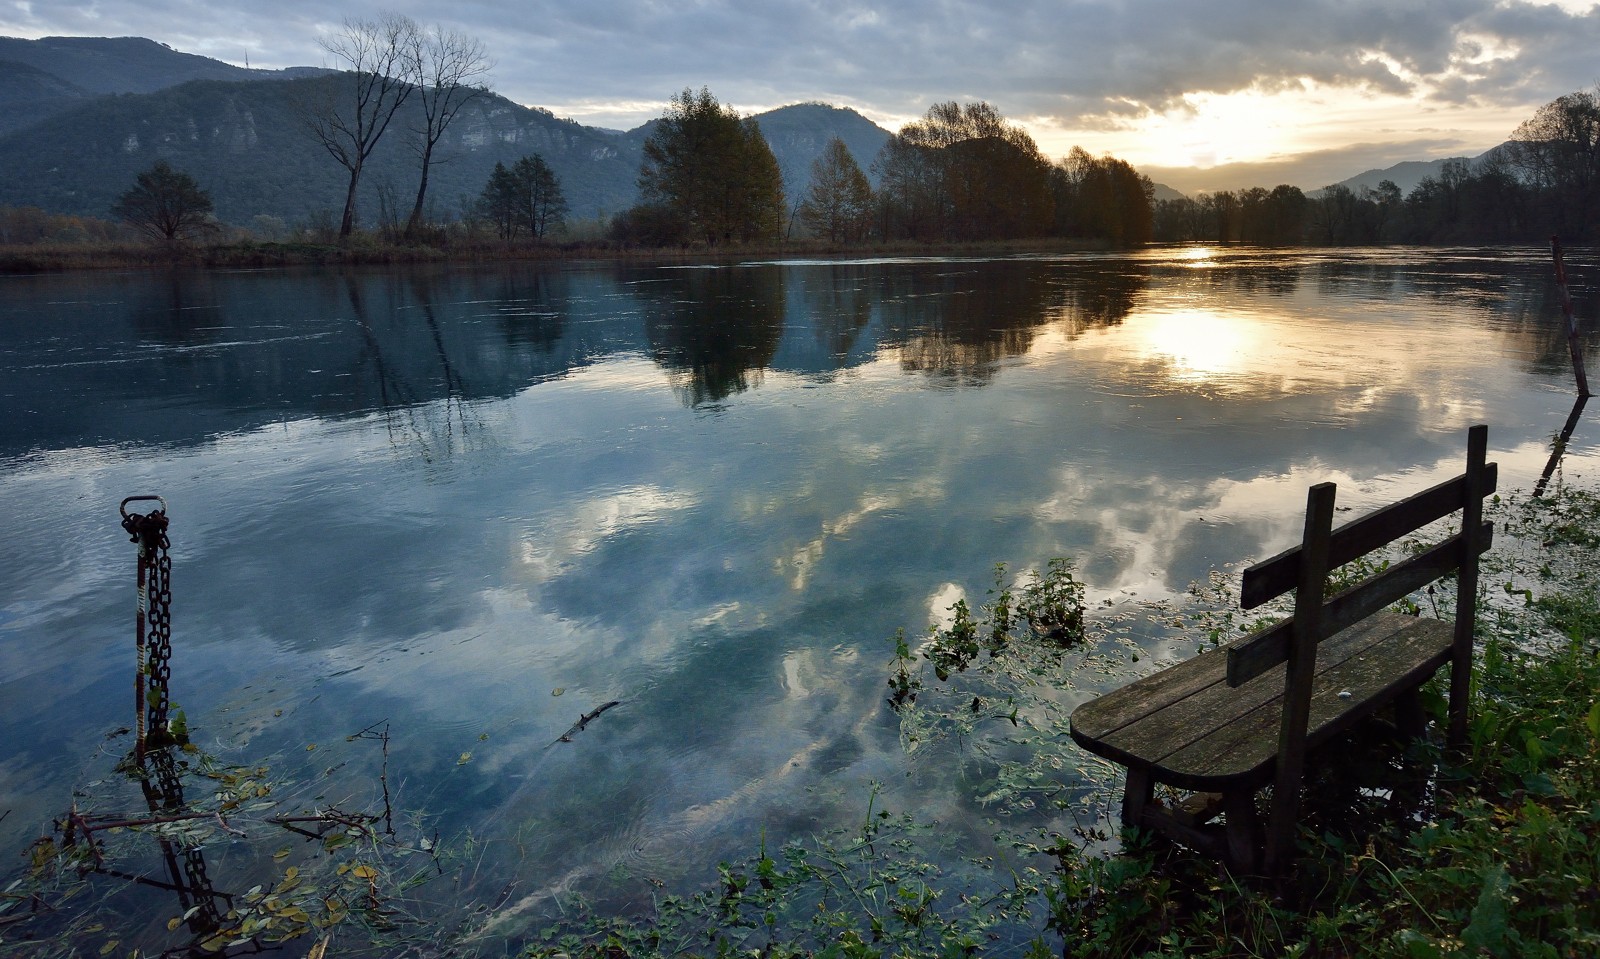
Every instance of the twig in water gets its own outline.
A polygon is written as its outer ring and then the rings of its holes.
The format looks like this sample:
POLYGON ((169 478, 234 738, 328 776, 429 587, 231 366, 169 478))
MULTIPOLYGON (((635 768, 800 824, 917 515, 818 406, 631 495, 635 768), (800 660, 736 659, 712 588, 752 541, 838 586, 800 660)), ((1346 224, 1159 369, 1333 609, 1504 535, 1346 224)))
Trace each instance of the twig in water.
POLYGON ((621 705, 621 701, 610 701, 599 706, 590 713, 582 714, 577 722, 555 742, 571 742, 572 735, 585 729, 588 723, 592 721, 609 709, 621 705))

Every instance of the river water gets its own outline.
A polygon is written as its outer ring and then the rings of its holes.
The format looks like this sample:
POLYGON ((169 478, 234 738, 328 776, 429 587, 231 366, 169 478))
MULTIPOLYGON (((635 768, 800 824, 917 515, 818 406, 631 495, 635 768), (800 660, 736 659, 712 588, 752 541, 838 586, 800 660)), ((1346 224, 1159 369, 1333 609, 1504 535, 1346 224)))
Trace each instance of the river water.
MULTIPOLYGON (((691 268, 606 265, 50 275, 0 278, 0 498, 8 513, 9 568, 0 603, 0 861, 38 837, 105 763, 107 734, 132 722, 133 549, 116 522, 121 497, 156 492, 172 506, 174 696, 206 751, 326 777, 320 801, 367 796, 379 761, 371 742, 345 738, 387 721, 390 781, 404 815, 505 843, 484 867, 526 904, 553 890, 624 888, 642 878, 692 887, 719 858, 861 818, 871 781, 888 782, 894 804, 954 818, 982 815, 934 780, 909 776, 883 686, 896 628, 917 634, 960 597, 981 597, 999 561, 1021 569, 1072 556, 1095 604, 1172 597, 1213 568, 1271 554, 1296 540, 1307 486, 1329 478, 1356 513, 1459 472, 1468 425, 1486 421, 1503 489, 1532 486, 1572 405, 1571 377, 1545 250, 1263 251, 1183 247, 1119 256, 758 263, 691 268), (565 744, 555 742, 584 712, 619 701, 565 744)), ((1596 343, 1595 260, 1581 251, 1573 260, 1582 329, 1596 343)), ((1581 422, 1560 471, 1593 475, 1600 430, 1581 422)))

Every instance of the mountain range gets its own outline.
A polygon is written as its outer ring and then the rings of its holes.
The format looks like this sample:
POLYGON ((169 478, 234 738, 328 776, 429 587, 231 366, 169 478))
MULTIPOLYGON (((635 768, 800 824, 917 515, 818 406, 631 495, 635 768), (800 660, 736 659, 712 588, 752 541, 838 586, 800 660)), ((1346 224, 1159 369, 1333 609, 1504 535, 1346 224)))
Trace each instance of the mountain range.
MULTIPOLYGON (((36 40, 0 37, 0 170, 0 205, 36 206, 53 213, 103 217, 120 194, 159 157, 193 176, 213 195, 219 220, 244 225, 261 215, 297 222, 337 211, 342 204, 347 174, 308 135, 290 103, 293 86, 332 72, 323 68, 250 69, 179 51, 145 38, 48 37, 36 40)), ((440 146, 429 190, 439 214, 455 215, 479 193, 497 161, 509 164, 530 153, 539 152, 559 175, 574 217, 599 218, 634 204, 643 145, 658 121, 624 132, 584 125, 488 92, 465 110, 440 146)), ((811 164, 831 138, 838 135, 867 172, 890 133, 855 111, 812 101, 771 110, 754 116, 778 160, 791 203, 809 186, 811 164)), ((416 189, 415 104, 408 104, 369 162, 358 204, 368 226, 386 209, 408 210, 416 189)), ((1408 193, 1424 176, 1437 175, 1442 160, 1406 162, 1364 172, 1341 182, 1355 189, 1391 179, 1408 193)), ((1184 194, 1158 183, 1155 199, 1172 199, 1184 194)))
POLYGON ((1408 194, 1425 178, 1438 178, 1445 163, 1456 161, 1472 166, 1501 148, 1502 144, 1476 156, 1463 156, 1443 158, 1427 161, 1405 161, 1383 169, 1370 169, 1338 183, 1358 192, 1362 187, 1376 189, 1381 181, 1388 180, 1396 184, 1403 194, 1408 194))
MULTIPOLYGON (((258 214, 296 221, 340 208, 346 183, 346 172, 309 137, 290 103, 293 85, 330 71, 309 67, 254 71, 176 50, 143 38, 0 38, 0 170, 0 205, 31 205, 60 214, 102 216, 138 173, 160 158, 195 177, 213 195, 219 220, 246 225, 258 214)), ((496 162, 509 163, 536 151, 557 171, 574 215, 592 219, 634 204, 643 145, 654 129, 654 121, 625 133, 586 126, 490 93, 473 102, 449 130, 430 180, 430 193, 441 212, 455 213, 481 191, 496 162)), ((756 115, 782 170, 791 199, 808 186, 811 163, 833 136, 841 137, 866 170, 890 133, 854 111, 819 103, 802 103, 756 115)), ((369 162, 358 203, 369 226, 384 207, 408 209, 416 190, 415 104, 407 104, 369 162)))

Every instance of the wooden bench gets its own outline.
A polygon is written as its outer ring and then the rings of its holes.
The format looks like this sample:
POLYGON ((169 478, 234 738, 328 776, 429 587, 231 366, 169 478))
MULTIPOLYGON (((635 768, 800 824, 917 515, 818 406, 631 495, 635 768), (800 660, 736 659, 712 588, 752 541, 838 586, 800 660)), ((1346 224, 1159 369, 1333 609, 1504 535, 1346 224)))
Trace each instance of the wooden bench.
POLYGON ((1079 706, 1070 717, 1071 735, 1084 749, 1128 767, 1122 822, 1154 831, 1228 863, 1234 870, 1279 873, 1291 862, 1306 750, 1323 744, 1384 707, 1393 706, 1396 725, 1411 737, 1425 734, 1425 718, 1417 690, 1446 662, 1451 663, 1449 740, 1456 745, 1465 739, 1479 557, 1492 543, 1492 525, 1482 520, 1482 500, 1496 488, 1497 464, 1486 464, 1487 426, 1470 429, 1465 474, 1333 530, 1335 485, 1327 482, 1310 488, 1302 544, 1244 571, 1240 606, 1250 610, 1295 589, 1294 615, 1225 647, 1226 656, 1207 653, 1149 676, 1079 706), (1324 595, 1328 572, 1459 510, 1459 533, 1330 598, 1324 595), (1385 608, 1453 570, 1459 571, 1455 622, 1401 615, 1385 608), (1197 793, 1170 809, 1152 795, 1157 782, 1197 793), (1255 792, 1269 783, 1274 786, 1269 820, 1264 837, 1256 810, 1255 792), (1226 825, 1209 825, 1220 812, 1226 825))

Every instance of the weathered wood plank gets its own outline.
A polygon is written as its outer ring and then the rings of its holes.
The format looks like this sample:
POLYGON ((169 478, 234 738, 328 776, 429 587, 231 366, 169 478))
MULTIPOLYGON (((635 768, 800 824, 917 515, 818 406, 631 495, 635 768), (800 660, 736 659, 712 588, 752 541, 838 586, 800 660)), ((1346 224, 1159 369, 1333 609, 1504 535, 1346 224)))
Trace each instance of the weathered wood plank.
MULTIPOLYGON (((1237 690, 1218 682, 1099 738, 1093 745, 1085 743, 1085 748, 1115 761, 1156 763, 1266 703, 1280 699, 1284 689, 1284 671, 1281 665, 1237 690)), ((1323 672, 1381 642, 1410 625, 1414 619, 1387 611, 1363 621, 1324 642, 1318 658, 1318 672, 1323 672)), ((1076 712, 1070 719, 1074 738, 1083 744, 1076 712)))
MULTIPOLYGON (((1318 676, 1313 686, 1306 741, 1312 748, 1332 738, 1396 698, 1403 691, 1418 686, 1449 660, 1452 637, 1451 623, 1419 618, 1407 628, 1318 676), (1341 698, 1339 692, 1348 691, 1351 697, 1341 698)), ((1265 781, 1275 764, 1282 699, 1270 701, 1150 767, 1155 779, 1185 788, 1228 791, 1242 783, 1265 781)))
MULTIPOLYGON (((1337 568, 1464 507, 1468 479, 1464 474, 1369 514, 1334 531, 1329 544, 1329 566, 1337 568)), ((1296 546, 1245 570, 1242 581, 1240 604, 1242 609, 1252 609, 1293 589, 1298 581, 1302 547, 1296 546)), ((1487 464, 1484 473, 1484 487, 1480 497, 1493 493, 1497 485, 1497 464, 1487 464)))
POLYGON ((1091 740, 1098 740, 1125 726, 1186 698, 1207 687, 1225 681, 1226 657, 1215 653, 1206 653, 1172 666, 1111 691, 1077 707, 1069 718, 1074 737, 1081 735, 1091 740))
POLYGON ((1299 818, 1301 787, 1312 693, 1316 675, 1317 645, 1323 637, 1327 611, 1324 607, 1336 486, 1328 482, 1310 487, 1296 590, 1294 618, 1296 629, 1290 634, 1277 749, 1277 770, 1264 849, 1264 870, 1271 875, 1281 871, 1292 849, 1294 832, 1299 818))
MULTIPOLYGON (((1322 628, 1324 635, 1335 633, 1385 607, 1461 565, 1464 536, 1457 534, 1429 549, 1333 597, 1324 608, 1322 628)), ((1296 625, 1294 619, 1286 619, 1262 632, 1227 646, 1227 682, 1237 688, 1286 660, 1296 625)), ((1493 538, 1492 524, 1482 523, 1474 544, 1480 555, 1491 547, 1493 538)))
POLYGON ((1169 811, 1153 802, 1145 811, 1138 825, 1174 841, 1190 847, 1214 859, 1222 859, 1227 853, 1225 832, 1222 828, 1213 826, 1190 826, 1175 818, 1169 811))

